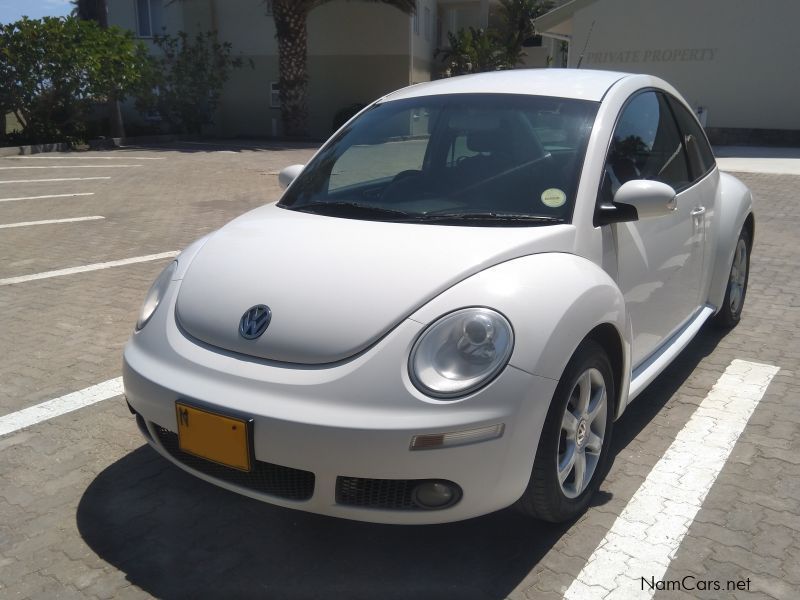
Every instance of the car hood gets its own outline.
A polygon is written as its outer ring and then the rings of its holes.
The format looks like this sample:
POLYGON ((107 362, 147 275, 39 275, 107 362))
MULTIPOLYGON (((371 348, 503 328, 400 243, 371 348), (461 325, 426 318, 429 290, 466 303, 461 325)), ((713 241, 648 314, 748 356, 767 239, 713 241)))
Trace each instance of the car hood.
POLYGON ((203 342, 238 353, 283 362, 310 364, 332 363, 352 356, 370 346, 423 304, 466 277, 501 262, 524 255, 548 251, 571 252, 575 230, 570 224, 533 227, 470 227, 363 221, 302 213, 268 205, 241 216, 212 235, 195 256, 184 275, 177 302, 177 319, 186 333, 203 342), (264 334, 253 340, 244 339, 239 332, 240 321, 247 310, 260 303, 271 307, 272 319, 264 334))

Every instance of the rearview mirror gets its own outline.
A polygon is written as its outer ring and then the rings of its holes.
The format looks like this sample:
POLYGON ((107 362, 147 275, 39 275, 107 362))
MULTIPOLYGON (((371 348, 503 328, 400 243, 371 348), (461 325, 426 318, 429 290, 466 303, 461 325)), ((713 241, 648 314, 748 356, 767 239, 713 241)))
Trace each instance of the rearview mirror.
POLYGON ((279 184, 282 189, 286 189, 302 171, 305 165, 300 164, 296 164, 285 167, 278 175, 279 184))
POLYGON ((631 180, 622 185, 617 191, 614 197, 614 203, 632 206, 636 211, 638 219, 650 218, 666 215, 677 209, 676 192, 672 187, 662 182, 647 180, 631 180))

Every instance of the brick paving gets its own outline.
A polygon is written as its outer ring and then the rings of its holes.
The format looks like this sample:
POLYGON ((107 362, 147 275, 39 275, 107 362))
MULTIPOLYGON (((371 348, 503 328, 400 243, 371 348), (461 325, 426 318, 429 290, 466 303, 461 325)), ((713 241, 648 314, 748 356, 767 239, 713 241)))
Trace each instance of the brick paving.
MULTIPOLYGON (((348 522, 272 507, 222 490, 182 473, 145 446, 121 398, 113 399, 0 438, 0 598, 194 598, 209 597, 316 598, 561 598, 609 528, 724 370, 735 357, 781 367, 694 520, 663 580, 750 581, 749 591, 658 591, 656 600, 677 597, 795 599, 800 588, 800 418, 797 410, 800 306, 799 252, 795 244, 800 208, 794 200, 800 176, 742 174, 760 201, 750 285, 742 323, 726 337, 708 327, 648 390, 637 399, 615 429, 614 464, 592 508, 574 524, 557 526, 529 522, 510 510, 461 523, 422 527, 397 527, 348 522)), ((0 185, 0 198, 94 190, 95 196, 0 203, 0 223, 103 214, 105 221, 9 229, 0 234, 0 278, 179 249, 243 211, 278 197, 276 172, 285 165, 307 160, 311 149, 271 150, 245 143, 228 147, 176 145, 130 151, 124 164, 135 164, 135 155, 164 156, 134 169, 101 169, 111 181, 0 185)), ((0 416, 118 376, 120 355, 146 289, 166 260, 26 283, 0 288, 0 416)), ((68 164, 44 159, 0 159, 1 164, 68 164)), ((91 176, 91 169, 58 169, 59 176, 91 176)))

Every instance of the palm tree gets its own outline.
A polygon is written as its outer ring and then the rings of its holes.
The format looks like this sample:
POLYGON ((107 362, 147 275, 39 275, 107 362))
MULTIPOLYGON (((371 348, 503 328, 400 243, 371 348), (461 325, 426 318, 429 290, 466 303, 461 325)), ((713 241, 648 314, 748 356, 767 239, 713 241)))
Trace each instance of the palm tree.
POLYGON ((537 33, 534 28, 533 20, 551 10, 555 5, 554 0, 499 0, 499 12, 503 27, 500 33, 503 43, 506 48, 506 61, 512 66, 521 63, 525 55, 523 48, 526 41, 537 33))
MULTIPOLYGON (((302 136, 307 134, 308 109, 307 104, 307 17, 311 10, 332 0, 273 0, 272 5, 278 45, 279 63, 279 78, 281 113, 285 134, 291 136, 302 136)), ((407 14, 413 13, 416 8, 416 0, 363 0, 373 2, 378 2, 392 6, 407 14)))
POLYGON ((107 0, 71 0, 73 7, 71 15, 81 20, 87 20, 96 21, 102 28, 108 28, 108 15, 107 0))

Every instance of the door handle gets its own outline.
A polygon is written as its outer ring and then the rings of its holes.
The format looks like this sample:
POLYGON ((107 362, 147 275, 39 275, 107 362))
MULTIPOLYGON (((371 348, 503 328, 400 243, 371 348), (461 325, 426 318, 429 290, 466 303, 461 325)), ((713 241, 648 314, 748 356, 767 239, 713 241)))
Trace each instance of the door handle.
POLYGON ((691 216, 694 217, 698 217, 702 215, 706 212, 706 208, 704 206, 701 206, 697 207, 691 211, 691 216))

